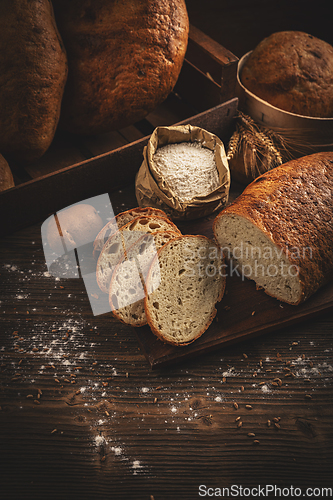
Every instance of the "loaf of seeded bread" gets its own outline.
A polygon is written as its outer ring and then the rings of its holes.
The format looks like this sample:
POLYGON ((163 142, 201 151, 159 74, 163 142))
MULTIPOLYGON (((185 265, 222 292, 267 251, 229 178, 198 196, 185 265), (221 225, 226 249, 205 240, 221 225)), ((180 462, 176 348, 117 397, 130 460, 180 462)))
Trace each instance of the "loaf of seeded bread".
POLYGON ((244 86, 254 94, 274 106, 283 110, 306 116, 333 118, 333 47, 328 43, 304 32, 296 31, 284 31, 274 33, 260 42, 251 54, 244 65, 241 75, 241 80, 244 86))
POLYGON ((165 244, 158 252, 155 263, 158 259, 158 266, 153 264, 150 269, 146 283, 146 293, 144 304, 147 321, 153 333, 164 342, 176 345, 185 345, 192 342, 203 334, 208 328, 216 314, 215 304, 222 299, 225 287, 225 274, 222 267, 223 261, 219 248, 214 242, 203 236, 186 235, 177 238, 165 244))
POLYGON ((98 259, 96 271, 97 283, 100 288, 103 292, 108 293, 112 274, 117 264, 126 256, 126 252, 143 234, 148 233, 165 230, 170 230, 180 234, 180 232, 176 225, 166 218, 157 216, 142 216, 134 219, 125 225, 116 233, 109 238, 104 245, 98 259))
POLYGON ((116 267, 111 279, 109 291, 109 303, 115 317, 127 324, 134 326, 141 326, 147 323, 144 307, 145 288, 145 284, 149 270, 157 251, 170 240, 179 237, 179 233, 172 231, 157 231, 152 233, 141 236, 139 240, 127 250, 126 256, 116 267))
POLYGON ((189 24, 185 0, 93 0, 53 0, 57 24, 68 54, 69 71, 60 121, 61 126, 68 131, 81 134, 97 134, 124 127, 143 118, 168 96, 177 81, 183 62, 187 46, 189 24))
POLYGON ((110 221, 104 226, 97 236, 94 242, 93 249, 93 255, 96 260, 98 256, 107 240, 112 234, 125 225, 129 222, 141 215, 149 215, 147 216, 155 215, 166 218, 167 216, 165 212, 161 210, 156 208, 147 207, 145 208, 138 207, 122 212, 117 215, 110 221))
POLYGON ((0 5, 0 151, 4 154, 12 157, 17 160, 29 161, 39 158, 47 149, 53 139, 59 118, 62 98, 67 76, 67 57, 55 23, 51 1, 47 0, 1 0, 0 5))
POLYGON ((332 201, 333 183, 333 152, 322 152, 296 159, 282 165, 262 175, 252 182, 236 200, 216 217, 213 227, 216 240, 228 258, 232 259, 233 265, 239 273, 256 282, 257 287, 264 288, 265 292, 281 301, 296 305, 306 300, 322 286, 333 279, 333 205, 332 201))

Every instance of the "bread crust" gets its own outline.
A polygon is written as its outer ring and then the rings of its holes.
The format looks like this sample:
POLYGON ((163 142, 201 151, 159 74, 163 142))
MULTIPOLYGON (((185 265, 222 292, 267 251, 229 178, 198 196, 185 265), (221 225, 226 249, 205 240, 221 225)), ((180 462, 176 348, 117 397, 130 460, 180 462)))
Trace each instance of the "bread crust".
POLYGON ((245 87, 254 94, 277 108, 290 112, 306 116, 328 118, 333 117, 333 47, 328 43, 304 32, 296 31, 285 31, 274 33, 260 42, 248 58, 242 70, 241 79, 245 87))
POLYGON ((0 5, 0 152, 17 160, 32 161, 42 156, 52 142, 59 118, 62 98, 67 75, 67 60, 65 50, 56 26, 53 14, 52 3, 48 0, 1 0, 0 5))
POLYGON ((98 234, 94 242, 93 256, 96 260, 97 258, 107 240, 112 235, 112 231, 116 226, 118 230, 119 229, 132 220, 139 216, 144 215, 155 215, 167 218, 167 216, 165 212, 159 209, 148 207, 144 208, 140 207, 136 207, 136 208, 125 211, 118 214, 110 221, 104 226, 98 234))
POLYGON ((291 161, 273 169, 254 180, 233 203, 220 212, 213 222, 213 229, 216 241, 218 242, 218 224, 220 218, 227 214, 242 216, 258 228, 284 253, 291 264, 298 267, 301 287, 301 297, 293 306, 303 302, 324 285, 333 279, 333 206, 332 202, 333 182, 333 152, 320 152, 291 161))
POLYGON ((98 134, 121 128, 133 123, 143 118, 168 96, 178 79, 187 46, 189 23, 184 0, 94 0, 53 0, 58 27, 67 49, 69 65, 69 75, 64 97, 61 120, 62 128, 80 134, 98 134))
MULTIPOLYGON (((208 328, 216 315, 217 311, 215 307, 212 310, 211 314, 203 328, 199 332, 196 337, 187 342, 174 342, 170 339, 166 339, 161 333, 158 328, 155 327, 154 322, 152 316, 149 311, 148 300, 148 294, 147 285, 149 288, 149 281, 151 278, 151 273, 154 268, 154 263, 159 260, 162 254, 170 243, 168 242, 158 251, 151 266, 150 271, 147 278, 145 286, 145 294, 144 305, 147 322, 153 334, 157 336, 162 342, 177 346, 185 346, 190 344, 199 338, 208 328)), ((215 246, 215 242, 205 236, 201 235, 182 235, 172 241, 174 242, 183 238, 201 238, 209 242, 215 246)), ((226 283, 226 278, 221 281, 220 293, 215 303, 220 302, 223 297, 225 291, 226 283)))
POLYGON ((9 165, 3 156, 0 153, 0 192, 8 189, 15 186, 14 179, 10 168, 9 165))
MULTIPOLYGON (((118 237, 120 242, 121 241, 124 257, 127 253, 128 248, 128 241, 126 241, 126 236, 123 236, 123 232, 135 232, 134 226, 138 225, 142 229, 138 229, 142 232, 151 233, 158 230, 158 228, 151 229, 150 231, 146 229, 150 222, 165 225, 164 229, 168 228, 168 229, 178 233, 180 233, 180 231, 176 225, 171 221, 167 218, 158 216, 151 216, 143 215, 135 218, 120 228, 117 232, 112 234, 108 239, 104 245, 101 251, 97 261, 96 273, 97 275, 97 281, 98 285, 103 292, 108 293, 108 289, 104 286, 101 277, 102 273, 100 271, 104 258, 104 254, 107 253, 108 248, 115 242, 118 237), (146 219, 148 223, 144 225, 139 224, 142 219, 146 219)), ((138 240, 140 237, 138 235, 138 240)))

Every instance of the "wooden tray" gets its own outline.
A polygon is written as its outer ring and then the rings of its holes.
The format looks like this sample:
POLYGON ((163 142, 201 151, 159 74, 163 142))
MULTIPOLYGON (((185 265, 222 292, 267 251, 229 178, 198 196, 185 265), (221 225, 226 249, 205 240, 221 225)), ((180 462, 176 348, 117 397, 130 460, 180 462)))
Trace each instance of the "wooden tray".
POLYGON ((189 123, 203 127, 227 140, 230 135, 232 127, 232 119, 236 112, 237 100, 222 104, 235 97, 236 74, 238 58, 196 28, 191 25, 187 53, 180 75, 174 90, 167 99, 143 120, 125 129, 98 136, 80 137, 58 131, 50 148, 42 158, 33 164, 10 164, 14 174, 16 187, 0 193, 0 236, 6 235, 24 227, 41 222, 54 212, 74 203, 106 192, 110 193, 123 187, 133 181, 142 161, 142 153, 150 135, 156 126, 179 123, 189 123))
MULTIPOLYGON (((222 300, 217 306, 217 315, 208 329, 202 336, 190 345, 181 347, 165 344, 154 335, 148 326, 134 329, 143 352, 152 368, 165 366, 204 354, 211 351, 266 333, 274 331, 286 326, 312 318, 317 315, 333 309, 333 282, 320 290, 305 303, 298 306, 294 306, 282 303, 261 291, 256 290, 254 282, 234 275, 227 277, 226 293, 222 300)), ((178 224, 183 234, 202 234, 213 239, 212 227, 213 217, 208 218, 185 223, 178 224)), ((237 195, 234 191, 233 197, 237 195)))

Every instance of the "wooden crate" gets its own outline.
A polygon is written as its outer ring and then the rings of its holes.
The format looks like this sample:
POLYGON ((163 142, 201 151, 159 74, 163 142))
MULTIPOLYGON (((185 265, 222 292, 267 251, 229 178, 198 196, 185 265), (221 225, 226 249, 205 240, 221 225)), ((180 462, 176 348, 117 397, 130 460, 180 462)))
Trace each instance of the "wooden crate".
POLYGON ((73 203, 107 192, 111 192, 133 182, 142 160, 142 152, 150 135, 156 126, 180 123, 190 123, 204 128, 220 136, 225 141, 230 136, 237 107, 235 95, 236 74, 238 59, 233 54, 196 28, 191 25, 186 57, 176 86, 168 98, 143 120, 123 129, 102 135, 85 137, 72 135, 58 131, 49 149, 42 158, 31 164, 11 164, 16 184, 14 188, 0 193, 0 236, 5 235, 38 222, 42 222, 47 216, 73 203))

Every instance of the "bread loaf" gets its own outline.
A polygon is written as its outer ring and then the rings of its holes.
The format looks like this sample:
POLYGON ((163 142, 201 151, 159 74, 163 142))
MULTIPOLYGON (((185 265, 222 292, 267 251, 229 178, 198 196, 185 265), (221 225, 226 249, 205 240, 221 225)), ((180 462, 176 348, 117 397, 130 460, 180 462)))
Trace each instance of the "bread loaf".
POLYGON ((47 150, 53 138, 58 123, 62 98, 67 75, 67 61, 65 51, 55 24, 51 2, 47 0, 1 0, 0 5, 0 151, 6 155, 10 155, 13 159, 28 161, 37 159, 47 150))
POLYGON ((229 259, 232 259, 234 272, 256 281, 257 287, 264 288, 265 292, 281 301, 296 305, 306 300, 322 286, 333 279, 333 206, 332 202, 333 180, 333 152, 321 152, 288 162, 262 175, 252 182, 236 200, 216 217, 213 227, 216 240, 229 259))
POLYGON ((328 43, 304 32, 296 31, 284 31, 274 33, 260 42, 251 54, 244 65, 240 77, 244 86, 252 93, 276 107, 289 112, 307 116, 333 118, 333 47, 328 43))
POLYGON ((193 341, 205 332, 211 323, 216 313, 215 304, 222 299, 225 287, 225 271, 222 267, 223 262, 217 245, 206 237, 189 235, 190 236, 181 236, 165 244, 159 251, 155 259, 158 260, 158 266, 151 265, 146 284, 146 296, 144 302, 145 311, 148 323, 153 333, 163 341, 176 345, 185 345, 193 341))
POLYGON ((177 81, 182 65, 187 45, 189 23, 184 0, 94 0, 53 0, 57 24, 67 50, 69 65, 69 74, 62 107, 61 125, 64 129, 81 134, 97 134, 124 127, 143 118, 168 96, 177 81))

